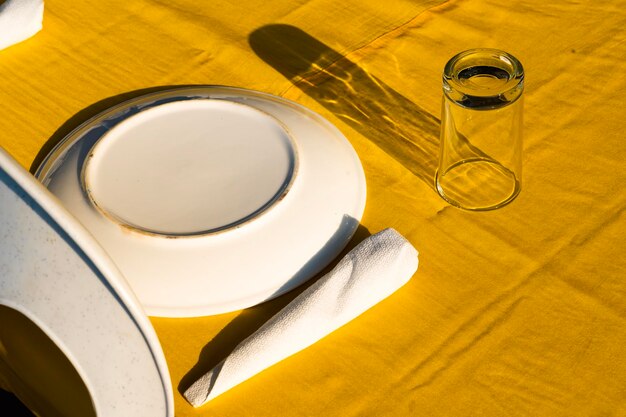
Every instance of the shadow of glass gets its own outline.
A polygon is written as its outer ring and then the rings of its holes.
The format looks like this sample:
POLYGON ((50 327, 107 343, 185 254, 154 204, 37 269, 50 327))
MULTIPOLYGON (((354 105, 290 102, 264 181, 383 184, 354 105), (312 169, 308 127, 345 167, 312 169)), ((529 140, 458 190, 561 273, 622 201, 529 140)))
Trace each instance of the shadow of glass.
POLYGON ((259 28, 249 35, 250 46, 261 59, 277 70, 303 92, 314 99, 397 161, 432 188, 438 163, 440 123, 438 119, 356 64, 296 27, 282 24, 273 24, 259 28))
MULTIPOLYGON (((287 293, 257 306, 243 310, 229 323, 208 343, 204 347, 200 353, 197 362, 193 367, 181 380, 177 388, 181 394, 194 382, 217 365, 232 352, 237 345, 257 330, 273 316, 316 281, 332 270, 341 259, 360 242, 372 234, 366 228, 359 224, 353 238, 339 256, 312 279, 287 293)), ((317 257, 322 255, 326 248, 322 248, 318 254, 312 257, 310 262, 303 266, 302 270, 307 270, 317 257)))

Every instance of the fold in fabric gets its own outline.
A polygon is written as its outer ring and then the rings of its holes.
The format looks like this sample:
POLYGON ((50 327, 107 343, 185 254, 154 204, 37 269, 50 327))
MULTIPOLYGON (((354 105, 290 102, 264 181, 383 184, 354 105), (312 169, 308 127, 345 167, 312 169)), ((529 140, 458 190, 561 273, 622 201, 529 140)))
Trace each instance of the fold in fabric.
POLYGON ((0 50, 27 39, 40 31, 42 27, 44 4, 43 0, 6 0, 3 2, 0 0, 0 50))
POLYGON ((406 239, 393 229, 386 229, 363 241, 343 258, 334 269, 315 283, 274 316, 253 334, 239 344, 228 357, 190 386, 183 395, 195 407, 200 406, 265 369, 309 346, 353 319, 393 293, 410 279, 418 267, 418 252, 406 239))

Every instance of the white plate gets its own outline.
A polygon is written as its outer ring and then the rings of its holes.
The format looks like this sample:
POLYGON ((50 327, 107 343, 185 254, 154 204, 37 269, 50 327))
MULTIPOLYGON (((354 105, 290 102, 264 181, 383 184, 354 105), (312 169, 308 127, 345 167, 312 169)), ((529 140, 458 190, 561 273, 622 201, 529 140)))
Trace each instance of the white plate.
POLYGON ((38 170, 37 176, 92 233, 117 264, 150 315, 175 317, 209 315, 246 308, 282 294, 312 277, 340 253, 355 232, 364 209, 366 189, 362 166, 351 145, 337 129, 319 115, 288 100, 262 93, 227 87, 190 87, 155 93, 132 100, 107 111, 76 129, 54 149, 38 170))
POLYGON ((173 416, 173 394, 166 362, 156 334, 137 300, 113 263, 89 233, 59 203, 50 193, 0 148, 0 235, 2 247, 0 251, 0 306, 0 343, 0 384, 12 391, 39 415, 92 415, 94 411, 98 416, 173 416))

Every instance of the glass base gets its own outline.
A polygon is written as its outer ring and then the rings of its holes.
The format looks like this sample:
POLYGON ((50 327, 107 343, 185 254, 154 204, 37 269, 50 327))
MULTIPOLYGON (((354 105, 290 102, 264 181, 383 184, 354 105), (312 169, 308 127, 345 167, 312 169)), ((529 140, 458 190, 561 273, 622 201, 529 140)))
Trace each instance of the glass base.
POLYGON ((440 196, 452 205, 463 209, 477 211, 493 210, 502 207, 515 199, 521 190, 521 184, 514 172, 494 160, 485 158, 472 158, 455 163, 442 172, 438 171, 436 175, 436 188, 440 196))

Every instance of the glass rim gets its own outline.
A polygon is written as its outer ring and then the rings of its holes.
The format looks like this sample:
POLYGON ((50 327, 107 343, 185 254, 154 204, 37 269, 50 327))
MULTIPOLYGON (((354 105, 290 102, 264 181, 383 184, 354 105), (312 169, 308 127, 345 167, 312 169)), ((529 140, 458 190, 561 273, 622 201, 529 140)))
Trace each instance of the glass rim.
POLYGON ((491 48, 473 48, 459 53, 452 57, 445 65, 443 75, 444 92, 448 95, 455 92, 464 95, 479 97, 494 97, 505 94, 512 96, 513 101, 521 95, 523 90, 524 70, 520 61, 511 54, 502 50, 491 48), (484 80, 488 77, 499 82, 494 82, 481 84, 471 81, 471 75, 481 70, 479 69, 491 69, 497 76, 489 74, 485 75, 484 80))

